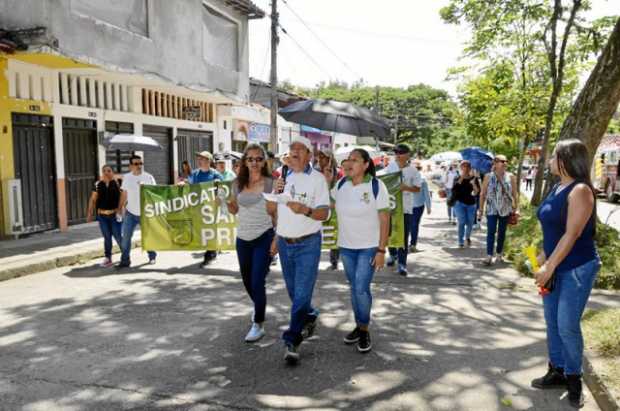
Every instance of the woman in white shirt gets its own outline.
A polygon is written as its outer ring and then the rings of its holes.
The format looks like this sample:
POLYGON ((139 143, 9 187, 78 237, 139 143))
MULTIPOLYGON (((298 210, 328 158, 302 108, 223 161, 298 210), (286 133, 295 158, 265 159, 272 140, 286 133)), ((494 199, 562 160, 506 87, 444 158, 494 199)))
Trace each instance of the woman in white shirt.
POLYGON ((372 346, 368 329, 372 302, 370 286, 375 270, 384 267, 386 249, 389 234, 390 203, 387 189, 384 183, 375 177, 375 167, 367 151, 355 148, 350 154, 347 166, 347 176, 340 180, 332 190, 332 194, 338 219, 338 245, 346 274, 351 287, 351 298, 356 324, 356 328, 343 339, 346 344, 357 344, 358 351, 364 353, 370 351, 372 346))

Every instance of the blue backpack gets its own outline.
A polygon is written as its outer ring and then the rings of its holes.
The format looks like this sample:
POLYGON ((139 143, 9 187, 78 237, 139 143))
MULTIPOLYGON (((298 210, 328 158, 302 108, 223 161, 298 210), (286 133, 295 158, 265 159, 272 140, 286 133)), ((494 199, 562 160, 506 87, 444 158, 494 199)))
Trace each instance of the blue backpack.
MULTIPOLYGON (((377 199, 379 191, 379 182, 377 178, 376 177, 372 177, 371 184, 372 186, 372 190, 375 200, 377 199)), ((337 190, 338 190, 344 185, 348 178, 344 177, 338 181, 337 186, 337 190)))

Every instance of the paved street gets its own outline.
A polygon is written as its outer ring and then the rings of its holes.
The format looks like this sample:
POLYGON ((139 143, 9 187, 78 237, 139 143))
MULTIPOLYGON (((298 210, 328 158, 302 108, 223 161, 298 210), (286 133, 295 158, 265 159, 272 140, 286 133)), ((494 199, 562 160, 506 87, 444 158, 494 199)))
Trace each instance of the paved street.
MULTIPOLYGON (((408 258, 415 274, 405 279, 388 270, 376 275, 372 331, 374 350, 365 356, 341 342, 353 324, 344 272, 321 271, 314 300, 322 312, 317 335, 301 346, 302 363, 295 368, 284 365, 279 335, 287 323, 289 303, 278 266, 269 277, 267 336, 255 346, 243 342, 252 312, 238 274, 235 254, 222 254, 211 270, 200 270, 198 253, 162 253, 156 266, 143 265, 147 256, 138 251, 134 257, 137 267, 121 274, 95 266, 98 261, 0 282, 0 410, 181 410, 269 409, 430 410, 569 409, 563 391, 540 392, 529 388, 529 380, 546 372, 545 337, 540 300, 530 280, 520 278, 512 269, 502 265, 494 271, 481 268, 481 236, 477 234, 474 249, 458 250, 453 233, 455 227, 446 225, 444 204, 435 203, 434 215, 425 216, 419 252, 408 258)), ((590 306, 620 305, 620 298, 596 291, 590 306)), ((598 409, 589 392, 585 411, 598 409)))

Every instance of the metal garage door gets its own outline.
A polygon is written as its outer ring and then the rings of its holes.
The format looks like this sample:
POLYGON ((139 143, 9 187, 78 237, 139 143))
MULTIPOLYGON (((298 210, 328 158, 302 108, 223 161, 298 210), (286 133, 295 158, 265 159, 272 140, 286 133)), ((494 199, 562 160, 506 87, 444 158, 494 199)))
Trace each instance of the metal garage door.
POLYGON ((195 152, 198 152, 206 150, 213 153, 213 134, 210 132, 200 132, 189 130, 178 130, 177 134, 178 152, 178 165, 179 169, 178 172, 180 175, 183 161, 188 161, 192 169, 197 168, 195 152))
POLYGON ((144 135, 154 138, 162 147, 163 151, 148 151, 144 152, 144 170, 153 175, 157 184, 162 185, 173 184, 172 171, 172 154, 171 131, 169 128, 144 125, 143 130, 144 135))
POLYGON ((88 204, 95 182, 98 178, 98 149, 97 142, 96 121, 80 119, 62 118, 63 132, 66 195, 68 224, 77 224, 86 222, 88 204))
POLYGON ((12 114, 13 128, 13 141, 15 178, 21 180, 21 204, 23 212, 23 225, 24 233, 30 233, 52 229, 57 227, 57 206, 55 165, 52 121, 52 117, 24 114, 12 114))
MULTIPOLYGON (((111 166, 116 174, 124 174, 129 172, 129 159, 132 153, 130 151, 120 150, 108 150, 106 152, 106 164, 111 166)), ((120 134, 133 134, 134 128, 132 123, 105 121, 105 130, 107 133, 120 134)))

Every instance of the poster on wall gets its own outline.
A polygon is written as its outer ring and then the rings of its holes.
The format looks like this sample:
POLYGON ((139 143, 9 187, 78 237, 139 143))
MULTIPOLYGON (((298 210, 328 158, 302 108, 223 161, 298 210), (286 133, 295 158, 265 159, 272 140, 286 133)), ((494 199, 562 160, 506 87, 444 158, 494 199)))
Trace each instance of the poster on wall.
POLYGON ((258 143, 270 143, 270 126, 265 124, 257 123, 250 123, 249 126, 248 141, 258 143))

